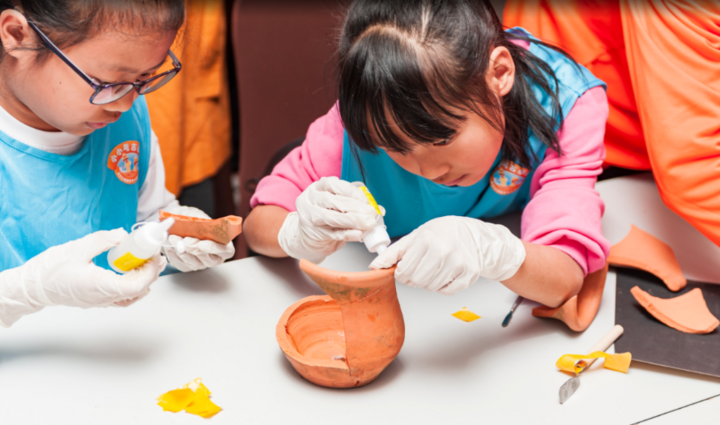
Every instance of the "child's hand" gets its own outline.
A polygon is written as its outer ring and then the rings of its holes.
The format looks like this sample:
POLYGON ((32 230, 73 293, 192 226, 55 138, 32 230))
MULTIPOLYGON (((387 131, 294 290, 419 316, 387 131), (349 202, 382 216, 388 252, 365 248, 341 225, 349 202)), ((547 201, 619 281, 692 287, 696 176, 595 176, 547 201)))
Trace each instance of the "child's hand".
MULTIPOLYGON (((171 265, 182 272, 187 272, 201 270, 222 264, 224 261, 234 256, 235 250, 232 241, 226 245, 219 244, 211 240, 200 240, 195 238, 189 237, 182 238, 175 235, 170 235, 168 239, 169 247, 164 247, 163 250, 171 265), (176 248, 177 244, 182 240, 184 248, 184 252, 178 252, 176 248)), ((169 213, 183 216, 207 219, 211 219, 208 215, 198 208, 185 206, 178 206, 168 211, 169 213)))
POLYGON ((408 286, 421 287, 446 294, 453 294, 467 288, 481 277, 497 281, 503 281, 515 275, 525 259, 525 249, 521 241, 504 226, 487 223, 473 218, 449 216, 434 219, 424 224, 410 234, 391 246, 369 266, 374 269, 388 268, 397 263, 395 274, 396 280, 408 286))
POLYGON ((223 245, 210 240, 200 240, 195 238, 189 237, 182 238, 175 235, 169 235, 168 242, 172 247, 163 248, 170 264, 182 272, 196 271, 201 270, 219 265, 223 263, 228 259, 233 257, 235 252, 233 242, 223 245), (181 239, 185 249, 183 253, 178 252, 175 247, 181 239))
POLYGON ((278 241, 281 247, 289 256, 299 259, 306 259, 317 264, 344 245, 346 241, 359 241, 363 233, 375 225, 377 216, 375 209, 370 205, 363 191, 350 183, 334 177, 325 177, 310 185, 296 200, 297 211, 289 214, 285 220, 278 235, 278 241))
POLYGON ((118 245, 127 234, 122 228, 111 231, 98 231, 80 239, 50 248, 34 257, 21 266, 0 273, 0 323, 9 326, 21 316, 41 309, 46 306, 59 305, 75 306, 84 308, 116 305, 125 306, 146 295, 151 284, 155 282, 167 263, 164 257, 158 255, 142 266, 123 275, 98 267, 92 262, 93 258, 118 245))

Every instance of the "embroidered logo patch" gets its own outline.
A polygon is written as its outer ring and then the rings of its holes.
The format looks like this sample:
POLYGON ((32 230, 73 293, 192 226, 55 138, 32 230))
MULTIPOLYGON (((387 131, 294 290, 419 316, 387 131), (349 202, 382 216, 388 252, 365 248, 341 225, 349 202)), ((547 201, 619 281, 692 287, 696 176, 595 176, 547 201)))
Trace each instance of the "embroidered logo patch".
POLYGON ((513 193, 521 187, 529 173, 528 169, 522 167, 511 161, 503 160, 496 168, 493 172, 490 181, 490 185, 495 192, 501 195, 507 195, 513 193))
POLYGON ((139 173, 138 167, 139 161, 139 142, 135 141, 128 141, 118 145, 112 150, 108 159, 108 168, 114 171, 119 180, 130 185, 137 182, 139 173))

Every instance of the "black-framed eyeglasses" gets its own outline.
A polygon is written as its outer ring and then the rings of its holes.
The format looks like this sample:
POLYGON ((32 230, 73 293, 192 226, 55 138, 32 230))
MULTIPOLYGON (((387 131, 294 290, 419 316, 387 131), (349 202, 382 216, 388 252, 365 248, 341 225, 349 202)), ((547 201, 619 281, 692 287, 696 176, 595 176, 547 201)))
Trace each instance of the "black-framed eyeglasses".
POLYGON ((29 18, 23 14, 31 28, 36 32, 44 44, 48 48, 80 76, 85 81, 94 89, 94 93, 90 98, 90 103, 97 105, 105 105, 116 101, 128 94, 134 89, 141 95, 145 95, 153 92, 164 86, 178 74, 183 66, 171 50, 168 50, 168 54, 171 59, 174 68, 159 74, 143 81, 106 84, 100 82, 90 77, 71 61, 29 18))

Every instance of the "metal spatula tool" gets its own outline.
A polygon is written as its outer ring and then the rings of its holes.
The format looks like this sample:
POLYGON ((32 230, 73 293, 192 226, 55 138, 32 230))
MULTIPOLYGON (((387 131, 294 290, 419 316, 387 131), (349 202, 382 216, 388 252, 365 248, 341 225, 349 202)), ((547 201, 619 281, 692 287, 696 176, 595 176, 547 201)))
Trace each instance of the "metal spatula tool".
MULTIPOLYGON (((579 374, 591 366, 597 359, 589 359, 587 360, 580 360, 575 364, 577 372, 575 377, 571 378, 562 385, 559 390, 559 399, 561 405, 568 400, 576 391, 579 388, 580 382, 579 374)), ((615 325, 608 334, 607 334, 590 350, 588 354, 598 351, 605 352, 622 334, 624 330, 621 325, 615 325)))

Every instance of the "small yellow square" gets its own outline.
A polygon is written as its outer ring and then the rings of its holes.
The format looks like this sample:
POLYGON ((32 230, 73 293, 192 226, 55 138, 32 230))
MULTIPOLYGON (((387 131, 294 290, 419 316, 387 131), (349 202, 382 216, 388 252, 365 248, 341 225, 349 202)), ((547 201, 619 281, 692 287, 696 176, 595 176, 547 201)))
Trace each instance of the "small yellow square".
POLYGON ((463 307, 463 308, 455 313, 451 315, 455 317, 466 322, 471 322, 481 318, 482 317, 469 310, 465 307, 463 307))

